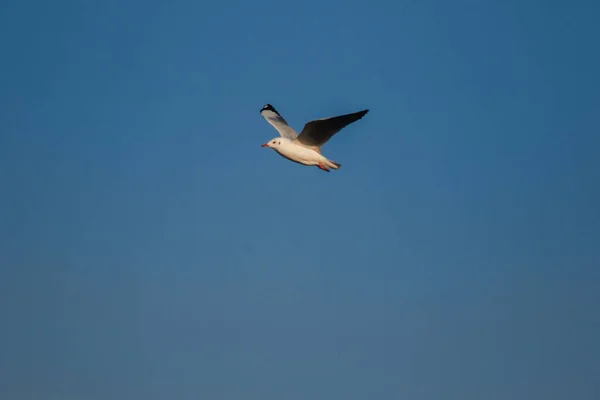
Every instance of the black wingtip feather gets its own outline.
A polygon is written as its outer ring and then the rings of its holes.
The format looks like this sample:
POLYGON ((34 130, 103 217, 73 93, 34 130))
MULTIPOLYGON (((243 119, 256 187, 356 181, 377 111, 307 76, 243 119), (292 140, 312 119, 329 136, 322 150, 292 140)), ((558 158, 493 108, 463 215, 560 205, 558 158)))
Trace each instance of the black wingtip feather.
POLYGON ((260 112, 262 113, 264 111, 271 111, 278 115, 280 115, 276 109, 270 104, 266 103, 261 109, 260 112))
POLYGON ((355 121, 362 119, 370 110, 369 109, 365 109, 360 111, 359 111, 352 114, 350 115, 354 115, 355 119, 356 117, 355 121))

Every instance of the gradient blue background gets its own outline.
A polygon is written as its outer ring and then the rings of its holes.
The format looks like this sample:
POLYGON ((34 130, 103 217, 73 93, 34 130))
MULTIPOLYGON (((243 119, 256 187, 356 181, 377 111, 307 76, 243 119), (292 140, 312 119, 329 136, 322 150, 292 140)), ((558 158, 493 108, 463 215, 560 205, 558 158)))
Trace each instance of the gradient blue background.
POLYGON ((579 399, 600 399, 600 103, 598 2, 523 0, 327 1, 71 1, 4 1, 0 7, 0 223, 0 399, 18 399, 579 399), (278 134, 258 113, 268 101, 298 130, 307 120, 370 108, 368 116, 341 132, 323 150, 344 167, 330 174, 287 161, 259 145, 278 134))

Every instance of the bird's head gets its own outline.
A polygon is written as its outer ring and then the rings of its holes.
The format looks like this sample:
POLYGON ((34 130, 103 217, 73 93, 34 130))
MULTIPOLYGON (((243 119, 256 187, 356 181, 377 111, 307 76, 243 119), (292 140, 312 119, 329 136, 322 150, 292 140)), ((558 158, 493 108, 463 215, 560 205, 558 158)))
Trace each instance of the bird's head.
POLYGON ((276 149, 277 148, 281 146, 283 139, 280 137, 276 138, 274 138, 269 141, 268 142, 261 145, 261 147, 267 147, 276 149))

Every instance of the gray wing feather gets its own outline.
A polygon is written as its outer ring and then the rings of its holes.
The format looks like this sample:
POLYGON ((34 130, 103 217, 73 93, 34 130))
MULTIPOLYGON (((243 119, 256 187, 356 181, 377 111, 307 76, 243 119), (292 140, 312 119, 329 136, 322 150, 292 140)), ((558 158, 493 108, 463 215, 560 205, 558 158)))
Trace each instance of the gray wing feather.
POLYGON ((281 137, 287 138, 291 140, 295 139, 299 135, 294 129, 292 129, 281 115, 273 109, 274 110, 263 109, 260 113, 263 118, 271 125, 277 130, 281 137))
POLYGON ((328 118, 314 120, 306 123, 303 129, 296 139, 302 145, 313 148, 317 150, 321 147, 338 132, 346 126, 362 118, 369 110, 368 109, 357 112, 328 118))

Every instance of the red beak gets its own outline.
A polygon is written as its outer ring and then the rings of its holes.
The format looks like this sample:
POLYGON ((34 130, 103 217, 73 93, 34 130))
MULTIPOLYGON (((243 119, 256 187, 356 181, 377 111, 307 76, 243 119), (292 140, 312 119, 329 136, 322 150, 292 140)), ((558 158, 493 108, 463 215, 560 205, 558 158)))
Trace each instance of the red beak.
POLYGON ((264 143, 266 144, 262 144, 261 147, 269 147, 268 144, 269 143, 264 143))

